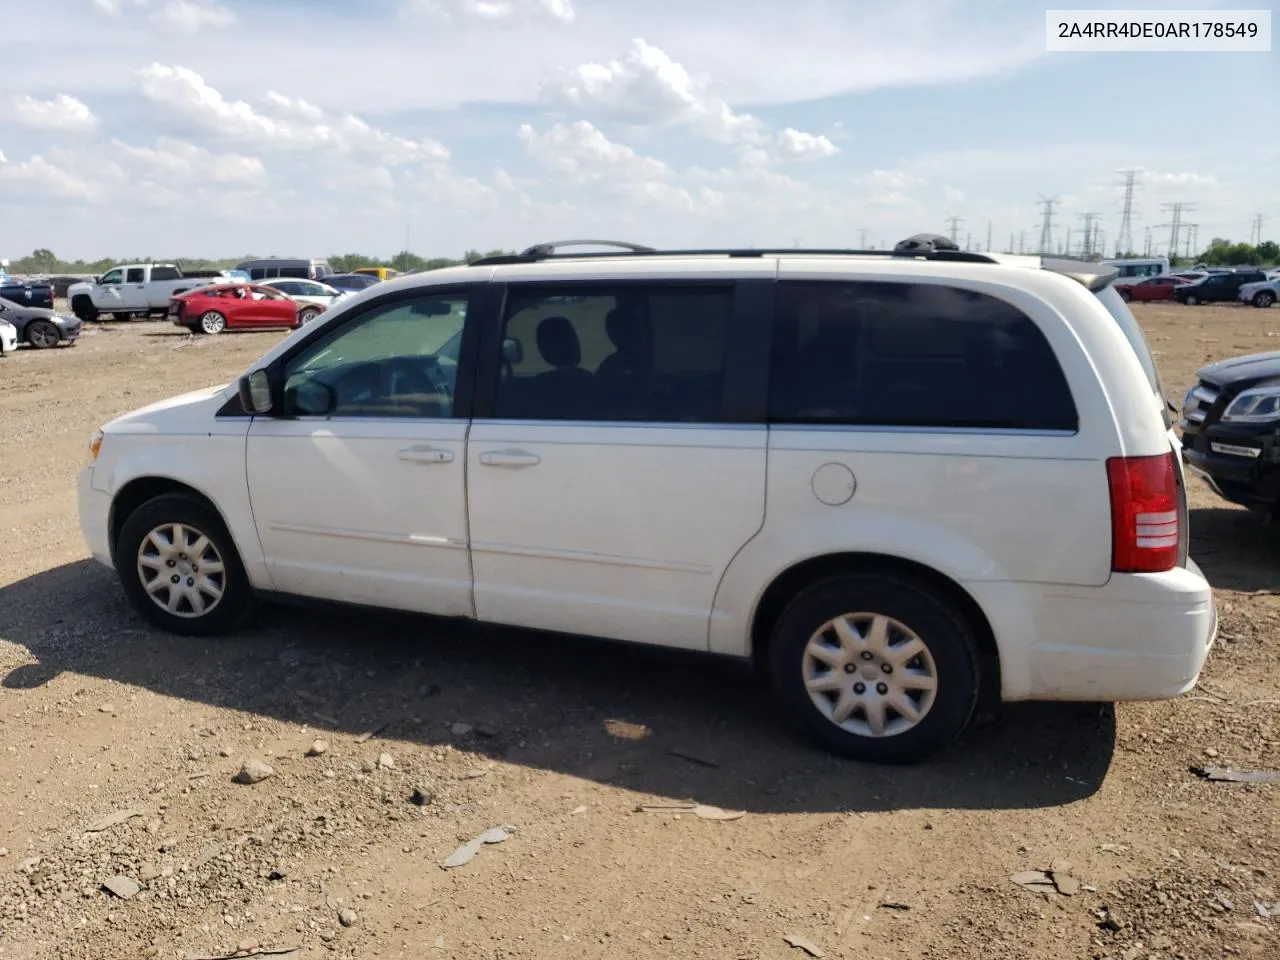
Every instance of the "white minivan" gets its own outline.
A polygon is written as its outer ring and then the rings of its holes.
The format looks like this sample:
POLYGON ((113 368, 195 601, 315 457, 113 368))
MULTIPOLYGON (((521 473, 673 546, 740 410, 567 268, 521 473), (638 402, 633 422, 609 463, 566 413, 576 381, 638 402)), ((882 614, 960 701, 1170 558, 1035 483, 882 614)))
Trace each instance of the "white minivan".
POLYGON ((912 761, 952 741, 966 725, 984 688, 1007 701, 1160 699, 1193 687, 1217 630, 1211 588, 1189 556, 1184 474, 1151 355, 1108 270, 1094 263, 959 252, 942 238, 922 234, 891 252, 726 250, 563 253, 560 244, 385 282, 290 335, 234 384, 196 391, 122 416, 96 433, 78 491, 83 529, 94 557, 114 567, 138 612, 173 633, 203 636, 234 629, 260 599, 289 595, 752 658, 765 667, 790 718, 825 747, 862 760, 912 761))

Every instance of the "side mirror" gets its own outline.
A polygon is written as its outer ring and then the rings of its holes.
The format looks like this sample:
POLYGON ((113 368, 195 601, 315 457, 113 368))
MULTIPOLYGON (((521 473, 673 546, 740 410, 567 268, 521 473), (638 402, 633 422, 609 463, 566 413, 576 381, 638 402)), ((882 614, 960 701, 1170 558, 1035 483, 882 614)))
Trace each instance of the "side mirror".
POLYGON ((503 358, 510 364, 517 364, 522 362, 524 356, 522 343, 520 340, 512 338, 506 338, 503 343, 503 358))
POLYGON ((238 380, 238 391, 241 404, 245 411, 253 415, 266 415, 272 411, 272 394, 270 381, 266 370, 259 369, 238 380))

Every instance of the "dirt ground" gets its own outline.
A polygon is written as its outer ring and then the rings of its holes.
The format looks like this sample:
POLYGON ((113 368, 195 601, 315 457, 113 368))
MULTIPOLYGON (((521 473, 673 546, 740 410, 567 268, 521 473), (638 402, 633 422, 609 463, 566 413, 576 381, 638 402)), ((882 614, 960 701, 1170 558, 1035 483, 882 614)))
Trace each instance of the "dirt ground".
MULTIPOLYGON (((73 483, 93 428, 140 404, 237 375, 279 335, 260 333, 194 339, 160 322, 91 326, 75 348, 18 352, 0 365, 0 957, 199 957, 295 949, 297 958, 712 958, 1153 958, 1280 957, 1280 785, 1204 782, 1189 770, 1202 763, 1280 769, 1280 534, 1192 481, 1192 551, 1217 587, 1222 631, 1199 688, 1177 701, 1147 704, 1009 706, 984 719, 948 754, 915 769, 885 769, 838 761, 794 739, 751 676, 725 662, 423 620, 268 609, 243 632, 218 642, 182 641, 150 629, 128 608, 114 575, 89 560, 78 529, 73 483), (459 844, 501 825, 511 833, 456 870, 440 866, 459 844), (746 813, 727 823, 636 806, 688 800, 746 813), (1010 882, 1013 873, 1054 868, 1068 894, 1035 892, 1010 882), (275 775, 252 786, 231 780, 249 754, 267 761, 275 775), (102 889, 117 874, 143 887, 127 900, 102 889), (113 812, 129 818, 93 832, 113 812), (307 757, 317 737, 328 749, 307 757)), ((1180 398, 1198 366, 1216 358, 1279 347, 1280 310, 1137 306, 1172 397, 1180 398)))

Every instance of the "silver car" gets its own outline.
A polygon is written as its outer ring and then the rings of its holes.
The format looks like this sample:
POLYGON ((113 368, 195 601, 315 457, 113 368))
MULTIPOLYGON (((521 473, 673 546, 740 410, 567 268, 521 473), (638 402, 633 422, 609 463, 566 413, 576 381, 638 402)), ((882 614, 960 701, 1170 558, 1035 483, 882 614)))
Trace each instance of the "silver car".
POLYGON ((309 322, 322 312, 340 300, 352 294, 348 291, 343 291, 320 282, 302 278, 273 278, 259 281, 259 285, 269 287, 278 291, 299 304, 299 321, 304 324, 309 322))

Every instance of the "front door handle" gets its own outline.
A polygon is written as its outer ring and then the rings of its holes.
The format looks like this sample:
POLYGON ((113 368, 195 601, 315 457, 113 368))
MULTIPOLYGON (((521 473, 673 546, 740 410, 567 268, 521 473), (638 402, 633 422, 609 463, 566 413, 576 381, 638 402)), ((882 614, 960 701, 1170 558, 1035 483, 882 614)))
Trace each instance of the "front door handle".
POLYGON ((518 450, 484 452, 479 455, 479 462, 483 465, 505 467, 523 467, 532 466, 541 462, 538 455, 518 450))
POLYGON ((451 451, 424 445, 401 448, 397 453, 398 458, 406 461, 430 464, 447 463, 454 461, 454 455, 451 451))

